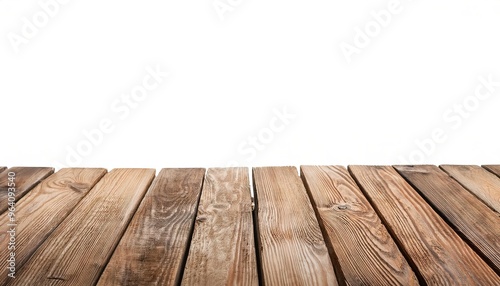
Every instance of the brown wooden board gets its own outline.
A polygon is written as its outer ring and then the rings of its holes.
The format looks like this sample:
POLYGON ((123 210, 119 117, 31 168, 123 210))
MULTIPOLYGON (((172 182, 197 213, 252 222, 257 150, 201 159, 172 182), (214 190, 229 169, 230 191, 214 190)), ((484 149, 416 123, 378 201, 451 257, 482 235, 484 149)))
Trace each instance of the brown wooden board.
POLYGON ((45 241, 19 271, 15 278, 9 282, 13 285, 91 285, 95 284, 138 206, 155 175, 155 169, 116 169, 105 175, 91 191, 86 195, 69 215, 45 241))
POLYGON ((345 280, 348 285, 418 285, 418 280, 385 227, 372 207, 343 166, 301 166, 301 175, 318 215, 324 235, 330 248, 334 251, 345 280))
POLYGON ((182 281, 182 285, 258 285, 258 280, 252 216, 252 205, 247 168, 218 168, 216 169, 208 169, 201 196, 190 248, 182 281))
POLYGON ((474 194, 486 204, 495 210, 496 212, 500 213, 500 178, 484 169, 478 166, 474 166, 470 165, 466 166, 452 165, 441 165, 440 167, 467 189, 474 194))
POLYGON ((318 222, 304 186, 298 176, 296 168, 292 167, 262 167, 264 168, 253 168, 256 200, 256 222, 258 226, 257 233, 261 261, 262 279, 261 283, 268 285, 337 285, 337 278, 318 222))
POLYGON ((495 212, 443 171, 436 166, 430 165, 422 165, 418 166, 396 166, 397 171, 411 183, 442 215, 454 228, 471 242, 473 247, 478 250, 497 272, 500 273, 500 215, 495 212))
POLYGON ((476 252, 469 247, 460 237, 397 172, 392 166, 349 166, 350 173, 368 198, 409 261, 420 278, 424 282, 430 285, 454 285, 458 283, 464 285, 500 285, 500 278, 476 252))
POLYGON ((486 169, 500 177, 500 165, 483 165, 482 167, 486 169))
POLYGON ((14 173, 15 175, 14 184, 15 182, 15 201, 18 202, 23 196, 37 185, 40 181, 53 174, 54 170, 53 168, 41 167, 13 167, 6 170, 0 174, 0 213, 3 213, 8 207, 8 203, 9 173, 14 173))
POLYGON ((113 255, 99 280, 98 285, 178 285, 180 280, 192 233, 193 226, 204 177, 205 169, 198 168, 196 169, 162 169, 151 186, 138 209, 113 255))
MULTIPOLYGON (((1 228, 0 235, 0 257, 10 257, 11 252, 15 254, 15 268, 19 270, 27 260, 39 246, 66 217, 72 211, 74 207, 88 192, 107 171, 104 169, 62 169, 43 181, 27 194, 23 198, 15 207, 15 221, 11 222, 9 216, 0 216, 0 223, 1 228), (7 231, 15 234, 15 241, 9 244, 11 236, 7 231)), ((5 259, 0 259, 0 285, 3 285, 10 279, 8 275, 11 271, 7 268, 10 263, 5 259)))

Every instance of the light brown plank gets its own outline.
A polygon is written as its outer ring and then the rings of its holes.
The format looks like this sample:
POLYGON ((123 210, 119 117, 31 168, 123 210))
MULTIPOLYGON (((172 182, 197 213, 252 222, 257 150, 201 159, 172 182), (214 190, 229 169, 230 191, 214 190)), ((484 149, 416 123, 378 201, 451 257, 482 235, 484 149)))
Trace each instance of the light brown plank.
POLYGON ((0 176, 0 213, 2 213, 7 209, 8 205, 8 173, 12 172, 15 173, 15 187, 16 189, 15 194, 16 201, 19 201, 23 196, 37 185, 41 181, 50 175, 53 174, 54 170, 53 168, 41 167, 13 167, 4 171, 0 176))
POLYGON ((441 165, 440 167, 467 189, 478 197, 486 204, 492 208, 497 212, 500 213, 500 178, 489 172, 485 169, 478 166, 468 165, 469 166, 449 165, 441 165))
POLYGON ((483 165, 482 167, 497 175, 499 178, 500 176, 500 165, 483 165))
POLYGON ((301 166, 301 175, 319 217, 325 238, 335 253, 347 285, 418 285, 418 280, 385 227, 372 207, 343 166, 301 166))
POLYGON ((155 169, 115 169, 103 177, 95 187, 86 195, 69 215, 38 249, 19 272, 16 279, 10 281, 12 285, 92 285, 97 282, 99 276, 112 253, 155 175, 155 169))
MULTIPOLYGON (((62 169, 39 184, 16 204, 15 211, 16 222, 12 226, 8 216, 4 216, 0 217, 0 225, 2 230, 0 233, 0 257, 9 257, 11 252, 8 248, 10 236, 6 230, 15 230, 16 237, 15 244, 9 245, 15 247, 15 260, 16 268, 20 269, 27 260, 39 246, 66 217, 72 211, 74 207, 88 192, 107 171, 104 169, 62 169)), ((7 268, 9 264, 6 259, 0 259, 0 285, 4 285, 9 279, 8 274, 11 272, 7 268)))
POLYGON ((216 169, 208 169, 200 200, 191 244, 181 285, 258 285, 258 279, 252 217, 252 206, 247 168, 218 168, 216 169))
POLYGON ((254 176, 256 203, 256 218, 258 226, 258 233, 263 283, 269 285, 337 285, 337 281, 332 263, 317 220, 312 206, 305 189, 294 167, 265 167, 253 169, 254 176))
POLYGON ((435 207, 454 228, 465 236, 490 263, 497 273, 500 273, 500 216, 457 182, 436 166, 428 165, 423 165, 419 166, 395 166, 399 173, 404 177, 435 207))
POLYGON ((429 285, 500 285, 500 278, 460 237, 397 172, 392 166, 349 166, 349 171, 379 214, 407 258, 414 266, 421 278, 429 285))
POLYGON ((144 198, 107 266, 99 280, 98 285, 178 285, 181 278, 183 263, 186 257, 204 177, 205 169, 162 169, 144 198))

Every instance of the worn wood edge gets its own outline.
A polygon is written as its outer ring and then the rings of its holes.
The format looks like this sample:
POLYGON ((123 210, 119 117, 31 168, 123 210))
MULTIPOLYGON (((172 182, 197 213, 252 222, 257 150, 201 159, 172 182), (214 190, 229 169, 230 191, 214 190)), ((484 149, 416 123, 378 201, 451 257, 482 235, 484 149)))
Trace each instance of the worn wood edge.
MULTIPOLYGON (((40 176, 36 178, 23 187, 24 188, 20 191, 16 183, 17 192, 16 193, 16 201, 19 202, 23 197, 44 180, 53 174, 55 170, 53 167, 23 167, 15 166, 5 170, 0 174, 3 175, 13 171, 19 172, 18 169, 28 170, 32 170, 37 173, 40 173, 40 176)), ((7 204, 2 204, 0 207, 0 214, 4 214, 7 210, 7 204)))
POLYGON ((256 184, 255 177, 255 168, 250 168, 250 172, 249 177, 250 183, 253 189, 253 206, 254 208, 252 212, 252 217, 253 221, 255 250, 256 254, 257 268, 257 273, 258 277, 259 285, 265 286, 264 276, 264 272, 262 264, 262 257, 261 253, 262 245, 260 233, 258 213, 258 197, 256 184))
MULTIPOLYGON (((468 187, 465 183, 455 176, 448 168, 463 167, 480 170, 485 172, 485 176, 491 176, 495 179, 499 180, 497 183, 498 187, 500 188, 500 178, 496 176, 487 170, 477 165, 440 165, 439 168, 452 178, 459 184, 487 206, 493 211, 500 214, 500 207, 497 207, 488 200, 494 201, 494 198, 488 198, 489 194, 485 193, 480 194, 473 190, 473 188, 468 187), (486 197, 482 199, 481 195, 486 197)), ((480 182, 474 181, 475 184, 479 185, 480 182)))
MULTIPOLYGON (((26 268, 35 262, 31 261, 38 255, 46 253, 48 249, 53 248, 52 244, 60 238, 55 235, 56 231, 60 230, 63 223, 69 223, 67 218, 75 214, 75 210, 81 205, 82 201, 80 201, 68 215, 68 216, 39 247, 26 263, 24 267, 19 270, 19 274, 23 274, 28 271, 26 268), (52 238, 54 240, 47 241, 52 238)), ((137 208, 155 176, 156 170, 144 168, 117 168, 105 174, 96 184, 91 190, 96 193, 97 186, 102 183, 104 178, 119 170, 142 170, 151 172, 150 177, 145 184, 145 189, 142 194, 137 200, 136 206, 137 208)), ((130 215, 127 223, 124 223, 124 228, 119 235, 117 234, 117 239, 115 245, 109 248, 108 260, 104 259, 102 262, 102 267, 101 271, 96 273, 94 279, 97 283, 99 277, 109 260, 114 250, 118 244, 133 215, 135 212, 132 208, 130 211, 131 215, 130 215)), ((55 276, 47 277, 53 283, 60 282, 68 283, 66 279, 55 276)), ((11 281, 8 285, 24 285, 21 280, 27 280, 20 275, 20 277, 11 281)), ((34 270, 40 272, 39 266, 35 266, 34 270)), ((88 192, 84 199, 89 197, 90 192, 88 192)), ((38 279, 38 275, 32 278, 38 279)))
POLYGON ((157 192, 164 192, 163 184, 162 186, 159 181, 165 178, 170 178, 166 177, 169 170, 183 170, 187 172, 199 172, 201 177, 197 189, 196 199, 194 205, 194 212, 190 224, 185 246, 182 253, 178 269, 176 273, 173 273, 175 276, 173 280, 174 285, 180 285, 187 258, 189 248, 191 241, 196 217, 196 213, 201 195, 201 193, 205 179, 206 169, 204 168, 162 168, 158 173, 146 192, 120 240, 118 244, 111 255, 111 256, 99 277, 96 285, 103 285, 103 283, 109 283, 109 281, 116 282, 112 274, 104 274, 109 271, 110 262, 113 261, 115 254, 119 248, 121 243, 125 240, 128 234, 131 238, 136 235, 130 228, 135 221, 140 226, 142 226, 144 222, 143 217, 138 217, 142 211, 149 210, 152 206, 147 204, 146 197, 151 196, 156 196, 157 192), (105 275, 110 276, 107 281, 103 281, 105 275))
MULTIPOLYGON (((482 259, 491 269, 494 272, 500 277, 500 266, 495 265, 495 261, 488 257, 488 253, 482 250, 480 246, 476 245, 476 243, 468 237, 468 235, 461 230, 458 226, 454 224, 446 214, 425 194, 408 178, 403 173, 406 168, 415 166, 432 167, 436 167, 440 171, 444 173, 449 176, 449 178, 455 182, 467 192, 469 193, 477 199, 477 201, 483 205, 494 213, 497 212, 491 208, 475 195, 463 186, 452 177, 447 174, 446 172, 435 165, 394 165, 393 167, 400 176, 417 192, 440 218, 462 239, 464 243, 476 253, 480 259, 482 259)), ((430 173, 427 171, 412 171, 418 173, 430 173)))
POLYGON ((482 165, 481 167, 487 170, 495 175, 500 178, 500 165, 482 165))
MULTIPOLYGON (((426 278, 404 245, 401 239, 387 220, 371 197, 367 192, 365 188, 354 174, 351 167, 390 167, 394 168, 393 166, 383 165, 348 165, 347 169, 349 174, 353 179, 358 187, 375 211, 379 217, 389 233, 391 237, 395 242, 397 246, 408 263, 411 269, 414 273, 420 285, 427 285, 426 278)), ((395 170, 396 174, 398 172, 395 170)))
MULTIPOLYGON (((233 186, 242 186, 240 194, 241 198, 238 201, 239 207, 234 209, 224 210, 237 213, 238 222, 245 218, 252 224, 251 228, 242 228, 245 224, 238 227, 240 234, 247 233, 245 241, 249 242, 251 258, 249 264, 250 268, 244 267, 247 280, 243 281, 254 283, 259 283, 255 236, 255 223, 253 220, 252 199, 250 189, 250 176, 248 167, 218 167, 216 168, 208 168, 206 171, 197 209, 195 215, 194 226, 192 230, 191 241, 200 238, 199 234, 204 231, 217 229, 211 226, 201 225, 197 225, 197 223, 203 222, 205 215, 211 216, 209 211, 203 208, 214 204, 207 199, 215 199, 211 196, 216 196, 220 191, 229 194, 233 186), (216 180, 222 174, 234 176, 241 174, 240 180, 233 180, 229 181, 230 188, 227 187, 227 181, 223 180, 222 181, 216 180), (204 195, 212 194, 204 200, 204 195)), ((194 275, 186 276, 185 272, 187 265, 193 265, 194 255, 199 253, 193 253, 192 242, 189 242, 189 250, 186 254, 186 262, 183 268, 183 273, 181 281, 182 285, 192 285, 187 283, 193 283, 190 280, 194 275)), ((232 257, 235 261, 244 262, 238 259, 239 255, 232 257)), ((241 276, 232 274, 226 278, 233 278, 233 276, 241 276)), ((194 249, 200 250, 198 247, 194 249)))
MULTIPOLYGON (((26 224, 31 225, 34 223, 31 219, 39 219, 39 217, 33 217, 34 211, 26 213, 26 208, 25 204, 30 202, 33 196, 45 195, 45 190, 50 189, 53 195, 57 197, 62 192, 74 191, 79 192, 84 192, 80 189, 76 189, 72 186, 56 187, 46 186, 50 183, 56 183, 61 179, 56 176, 60 176, 62 172, 66 171, 77 170, 81 172, 86 171, 94 171, 96 174, 94 181, 89 182, 88 190, 77 200, 74 203, 72 207, 67 208, 66 216, 57 223, 51 226, 52 228, 43 232, 43 238, 40 233, 40 239, 32 249, 26 247, 29 246, 28 242, 21 241, 16 244, 16 272, 20 270, 23 266, 30 258, 36 250, 53 231, 63 222, 67 215, 71 213, 74 208, 106 173, 106 169, 100 168, 63 168, 47 178, 33 188, 33 190, 26 194, 16 205, 17 210, 16 215, 20 220, 25 222, 19 224, 26 225, 26 224), (22 256, 20 256, 21 252, 24 252, 22 256)), ((22 236, 27 234, 25 233, 31 230, 24 226, 22 230, 16 229, 16 236, 22 236)), ((0 277, 0 284, 7 283, 7 272, 4 277, 0 277)), ((46 213, 44 221, 48 218, 53 217, 51 213, 46 213)), ((73 172, 70 176, 74 176, 73 172)), ((63 176, 67 176, 65 173, 63 176)))
POLYGON ((335 273, 339 286, 343 286, 347 285, 345 276, 342 270, 341 264, 333 246, 333 244, 329 236, 323 220, 320 214, 315 201, 312 195, 309 184, 307 180, 303 171, 303 167, 308 167, 311 165, 301 165, 299 168, 301 180, 305 188, 309 199, 313 207, 315 215, 320 227, 323 238, 327 247, 331 262, 333 264, 335 273))
POLYGON ((344 282, 340 282, 336 274, 335 266, 332 263, 327 244, 324 239, 323 234, 315 213, 314 212, 314 207, 308 196, 307 191, 301 180, 300 176, 300 172, 296 166, 269 166, 267 167, 252 167, 252 179, 254 190, 254 195, 255 207, 254 211, 255 239, 257 254, 259 270, 259 277, 260 285, 266 285, 264 270, 262 259, 262 255, 261 251, 263 246, 262 245, 260 225, 259 221, 260 221, 258 214, 260 209, 258 205, 259 203, 257 187, 257 182, 255 173, 259 170, 268 169, 278 168, 285 169, 289 168, 294 170, 296 182, 299 188, 303 189, 305 193, 305 198, 313 211, 312 216, 316 222, 321 238, 326 249, 326 254, 329 257, 325 260, 330 262, 328 266, 331 270, 333 275, 332 276, 333 281, 337 285, 344 282))

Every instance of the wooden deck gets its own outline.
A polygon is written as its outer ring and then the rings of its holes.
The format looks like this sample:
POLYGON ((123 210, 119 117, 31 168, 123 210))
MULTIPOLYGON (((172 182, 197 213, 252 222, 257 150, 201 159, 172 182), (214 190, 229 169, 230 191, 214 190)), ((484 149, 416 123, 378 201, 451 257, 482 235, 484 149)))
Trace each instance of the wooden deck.
POLYGON ((500 166, 417 165, 410 166, 302 166, 299 171, 293 167, 255 167, 250 174, 248 168, 163 169, 157 174, 155 169, 119 169, 77 168, 61 169, 24 167, 0 168, 0 242, 0 285, 296 285, 500 285, 500 166))

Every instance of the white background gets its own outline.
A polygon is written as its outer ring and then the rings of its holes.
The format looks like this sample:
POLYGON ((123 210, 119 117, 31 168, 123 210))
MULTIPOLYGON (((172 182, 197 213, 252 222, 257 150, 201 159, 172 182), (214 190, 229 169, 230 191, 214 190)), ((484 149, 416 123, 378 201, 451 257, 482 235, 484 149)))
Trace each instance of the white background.
POLYGON ((500 86, 488 99, 479 101, 472 111, 453 124, 442 117, 445 113, 468 97, 473 97, 481 76, 500 81, 500 2, 491 0, 455 1, 370 1, 205 0, 201 1, 70 1, 50 7, 52 14, 30 37, 23 36, 24 18, 33 23, 36 15, 43 17, 42 1, 0 0, 0 92, 1 100, 0 165, 56 166, 145 167, 212 167, 233 164, 244 166, 317 164, 370 164, 439 163, 482 164, 500 163, 498 122, 500 118, 500 86), (139 85, 147 74, 146 69, 158 67, 171 74, 123 119, 110 106, 139 85), (369 25, 374 29, 368 43, 348 60, 341 49, 342 43, 355 46, 355 39, 369 25), (99 122, 107 117, 115 128, 90 144, 83 133, 99 127, 99 122), (285 109, 295 116, 278 132, 268 133, 276 111, 285 109), (391 14, 379 31, 373 25, 374 15, 397 3, 400 12, 391 14), (249 145, 249 135, 265 138, 260 151, 249 145), (446 140, 428 143, 436 128, 443 132, 446 140), (71 153, 83 145, 87 147, 77 161, 71 153), (225 4, 232 9, 223 13, 214 9, 214 3, 221 7, 225 4), (13 34, 26 39, 20 44, 12 44, 13 34))

